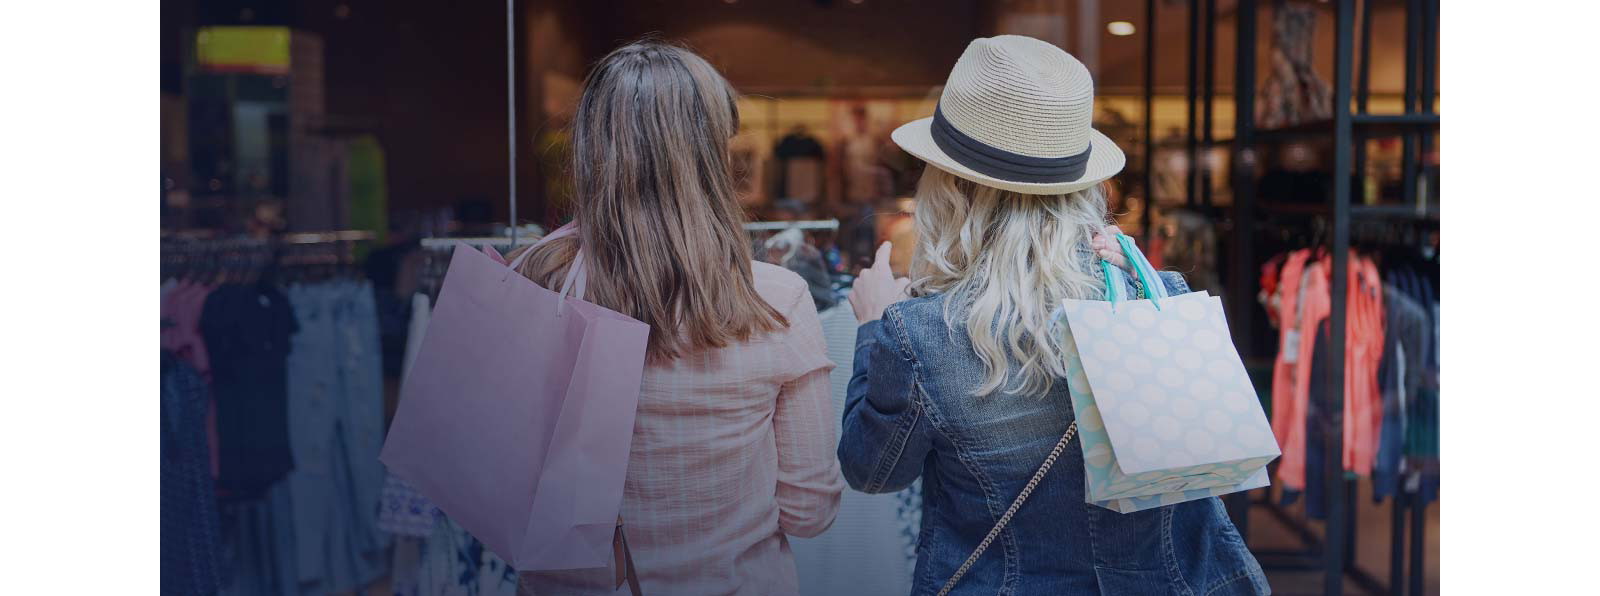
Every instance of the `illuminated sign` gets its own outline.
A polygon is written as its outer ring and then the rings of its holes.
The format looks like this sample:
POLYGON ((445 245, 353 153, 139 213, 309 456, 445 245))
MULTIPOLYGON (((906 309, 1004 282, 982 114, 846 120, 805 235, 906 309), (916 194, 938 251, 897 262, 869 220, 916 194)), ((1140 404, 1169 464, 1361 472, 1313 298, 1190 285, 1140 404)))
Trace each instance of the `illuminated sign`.
POLYGON ((201 70, 211 72, 270 74, 287 74, 290 66, 290 29, 286 27, 227 26, 227 27, 202 27, 197 34, 196 47, 197 64, 201 70))

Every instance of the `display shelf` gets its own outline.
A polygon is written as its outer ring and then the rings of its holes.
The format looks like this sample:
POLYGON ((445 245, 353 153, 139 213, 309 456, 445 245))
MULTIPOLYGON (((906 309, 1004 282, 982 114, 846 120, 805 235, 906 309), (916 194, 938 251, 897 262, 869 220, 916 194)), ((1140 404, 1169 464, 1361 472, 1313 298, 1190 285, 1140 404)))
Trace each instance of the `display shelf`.
MULTIPOLYGON (((1370 68, 1362 67, 1358 82, 1352 72, 1358 32, 1363 66, 1371 62, 1371 11, 1365 9, 1358 29, 1355 0, 1336 0, 1334 13, 1332 103, 1335 108, 1331 118, 1281 128, 1259 129, 1255 126, 1257 0, 1238 0, 1235 11, 1235 118, 1232 138, 1201 142, 1200 147, 1226 149, 1230 154, 1233 235, 1245 240, 1231 243, 1228 278, 1230 321, 1236 321, 1238 335, 1249 336, 1249 309, 1256 307, 1251 290, 1258 264, 1252 240, 1258 224, 1299 227, 1306 224, 1314 241, 1331 252, 1328 325, 1342 329, 1347 321, 1348 256, 1354 224, 1387 223, 1437 225, 1439 216, 1437 180, 1421 162, 1438 134, 1439 116, 1435 110, 1439 3, 1435 0, 1406 1, 1406 114, 1368 114, 1370 68), (1315 143, 1331 164, 1329 177, 1306 190, 1322 199, 1310 205, 1260 199, 1259 156, 1292 142, 1315 143), (1369 205, 1352 200, 1363 187, 1368 139, 1401 137, 1404 198, 1400 202, 1369 205)), ((1391 562, 1385 584, 1354 563, 1355 526, 1351 504, 1357 501, 1353 485, 1345 481, 1339 466, 1327 466, 1324 486, 1327 508, 1321 534, 1311 541, 1302 533, 1303 552, 1260 552, 1263 567, 1323 572, 1322 595, 1340 596, 1349 586, 1366 592, 1420 595, 1422 588, 1422 512, 1426 506, 1395 499, 1391 527, 1391 562), (1412 514, 1412 544, 1404 544, 1406 513, 1412 514), (1400 564, 1409 554, 1409 565, 1400 564)), ((1344 375, 1331 374, 1317 405, 1326 412, 1343 413, 1344 375)), ((1328 338, 1329 369, 1345 368, 1345 335, 1335 333, 1328 338)), ((1258 502, 1289 528, 1307 530, 1307 526, 1270 502, 1258 502)), ((1342 453, 1344 433, 1331 432, 1326 435, 1325 453, 1342 453)), ((1210 92, 1199 98, 1191 92, 1190 103, 1214 101, 1210 92)), ((1190 164, 1199 160, 1191 132, 1190 164)), ((1202 35, 1191 18, 1190 37, 1202 35)))
POLYGON ((1437 221, 1441 218, 1438 204, 1430 204, 1422 206, 1415 206, 1399 204, 1379 204, 1377 205, 1357 205, 1351 207, 1351 217, 1356 218, 1412 219, 1419 220, 1437 221))
MULTIPOLYGON (((1351 217, 1357 219, 1392 219, 1401 220, 1412 219, 1420 221, 1437 221, 1439 217, 1439 207, 1435 204, 1416 206, 1400 204, 1352 204, 1349 213, 1351 217)), ((1258 202, 1255 206, 1262 213, 1274 215, 1299 215, 1308 216, 1331 215, 1329 206, 1324 203, 1298 203, 1258 202)))
MULTIPOLYGON (((1422 129, 1437 129, 1440 119, 1438 114, 1415 113, 1411 114, 1353 114, 1350 121, 1352 133, 1363 138, 1379 138, 1399 136, 1422 129)), ((1277 144, 1300 141, 1317 140, 1333 141, 1335 137, 1334 120, 1313 121, 1286 127, 1252 130, 1253 144, 1277 144)), ((1212 140, 1208 145, 1218 147, 1227 147, 1233 144, 1233 138, 1212 140)))

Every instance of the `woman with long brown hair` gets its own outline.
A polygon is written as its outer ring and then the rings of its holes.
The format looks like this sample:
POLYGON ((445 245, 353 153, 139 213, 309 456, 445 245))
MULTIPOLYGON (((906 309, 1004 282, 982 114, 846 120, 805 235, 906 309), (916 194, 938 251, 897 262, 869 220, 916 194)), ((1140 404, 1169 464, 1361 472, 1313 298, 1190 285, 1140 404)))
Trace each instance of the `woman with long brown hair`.
MULTIPOLYGON (((628 542, 644 594, 784 594, 797 592, 797 579, 786 536, 815 537, 832 523, 844 487, 834 453, 836 437, 820 323, 804 280, 781 268, 754 261, 735 197, 728 147, 739 126, 733 89, 710 64, 686 49, 646 40, 619 48, 602 59, 587 77, 571 128, 576 235, 535 247, 518 271, 545 287, 558 287, 581 246, 588 280, 585 299, 650 324, 651 332, 622 504, 628 542)), ((540 594, 610 592, 612 570, 525 573, 522 585, 540 594)))

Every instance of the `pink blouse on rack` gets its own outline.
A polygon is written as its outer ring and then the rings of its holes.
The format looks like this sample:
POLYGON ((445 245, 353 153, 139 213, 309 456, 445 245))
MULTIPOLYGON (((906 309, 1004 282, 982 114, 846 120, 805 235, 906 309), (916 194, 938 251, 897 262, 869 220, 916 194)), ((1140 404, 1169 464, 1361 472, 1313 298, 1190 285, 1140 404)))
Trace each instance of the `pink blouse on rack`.
MULTIPOLYGON (((670 594, 797 594, 795 563, 786 536, 810 537, 821 533, 833 523, 844 487, 835 454, 838 421, 833 415, 828 374, 833 365, 827 358, 818 316, 804 280, 785 269, 754 262, 754 283, 761 296, 788 319, 788 329, 725 348, 694 353, 668 363, 648 365, 644 375, 622 505, 625 530, 644 594, 654 596, 670 594)), ((611 569, 523 573, 521 592, 542 595, 612 593, 611 569)))
MULTIPOLYGON (((204 284, 184 280, 175 282, 170 288, 164 285, 160 303, 161 329, 161 349, 172 352, 182 361, 191 366, 202 379, 210 381, 208 352, 199 330, 201 314, 212 287, 204 284)), ((208 440, 210 471, 213 478, 219 476, 220 468, 219 441, 214 400, 208 397, 205 421, 208 440)))

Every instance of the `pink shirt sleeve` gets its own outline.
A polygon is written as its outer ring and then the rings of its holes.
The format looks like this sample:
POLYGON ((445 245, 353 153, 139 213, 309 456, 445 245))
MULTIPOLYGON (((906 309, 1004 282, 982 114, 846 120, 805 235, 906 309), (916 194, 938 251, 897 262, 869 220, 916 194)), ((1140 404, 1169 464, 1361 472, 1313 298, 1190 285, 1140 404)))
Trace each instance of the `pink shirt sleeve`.
POLYGON ((827 359, 820 321, 809 294, 801 290, 792 308, 784 309, 790 325, 785 342, 791 353, 795 376, 783 383, 777 399, 773 423, 778 459, 778 484, 776 493, 780 530, 786 534, 799 537, 813 537, 828 529, 835 519, 844 485, 836 455, 838 420, 834 420, 829 372, 835 365, 827 359))

